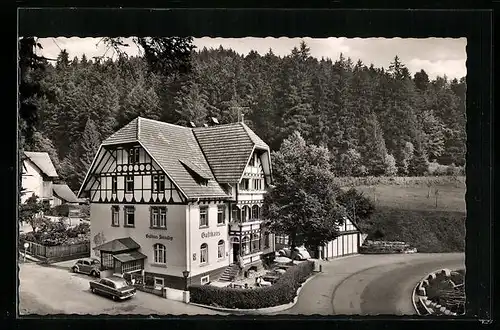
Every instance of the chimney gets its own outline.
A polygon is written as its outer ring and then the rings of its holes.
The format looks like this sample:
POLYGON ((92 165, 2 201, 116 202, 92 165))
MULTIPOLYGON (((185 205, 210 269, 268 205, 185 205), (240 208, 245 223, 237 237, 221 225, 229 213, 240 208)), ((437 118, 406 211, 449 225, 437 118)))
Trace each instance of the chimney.
POLYGON ((195 123, 191 121, 190 123, 189 121, 189 125, 193 128, 196 127, 195 123))
POLYGON ((208 124, 203 124, 204 127, 208 127, 208 124))
POLYGON ((211 117, 211 120, 212 124, 216 125, 220 123, 219 122, 217 118, 213 117, 211 117))
POLYGON ((244 123, 244 115, 242 112, 241 117, 241 122, 244 123))

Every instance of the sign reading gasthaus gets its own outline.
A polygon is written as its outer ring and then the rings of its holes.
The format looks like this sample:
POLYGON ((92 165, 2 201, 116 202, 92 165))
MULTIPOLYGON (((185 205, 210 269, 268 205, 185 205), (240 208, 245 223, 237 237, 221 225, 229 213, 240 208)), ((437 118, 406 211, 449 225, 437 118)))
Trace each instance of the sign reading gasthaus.
POLYGON ((213 232, 209 231, 211 232, 202 232, 201 234, 201 238, 208 238, 213 237, 220 236, 221 233, 219 232, 213 232))

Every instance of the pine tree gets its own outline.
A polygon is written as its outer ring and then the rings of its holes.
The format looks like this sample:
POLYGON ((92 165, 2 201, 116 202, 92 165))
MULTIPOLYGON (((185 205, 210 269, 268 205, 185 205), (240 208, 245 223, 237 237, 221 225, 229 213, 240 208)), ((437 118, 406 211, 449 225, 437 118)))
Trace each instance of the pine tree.
POLYGON ((53 143, 50 139, 45 137, 41 132, 35 131, 33 135, 32 143, 28 146, 26 146, 26 151, 41 152, 47 152, 57 172, 59 172, 61 166, 58 153, 53 143))
POLYGON ((414 155, 409 162, 408 167, 408 174, 411 176, 421 176, 425 175, 428 170, 429 166, 425 151, 421 143, 417 143, 417 147, 415 148, 414 155))
POLYGON ((365 151, 362 155, 363 159, 362 162, 367 168, 369 173, 374 176, 383 175, 386 170, 386 159, 387 149, 386 149, 384 137, 377 118, 375 114, 370 115, 365 117, 363 124, 365 137, 363 137, 362 142, 365 148, 365 151))
POLYGON ((422 139, 423 147, 427 152, 427 156, 430 161, 437 159, 441 156, 444 150, 445 136, 444 137, 445 128, 443 123, 439 119, 435 117, 431 110, 428 110, 423 112, 420 119, 422 131, 422 139))
POLYGON ((93 160, 96 155, 100 145, 101 144, 100 135, 96 126, 94 122, 90 119, 88 119, 81 140, 81 152, 78 165, 76 166, 78 183, 82 184, 86 174, 88 170, 89 170, 93 160))
POLYGON ((189 126, 189 122, 193 122, 197 126, 201 126, 206 123, 207 115, 207 99, 203 92, 199 90, 199 85, 194 81, 190 81, 183 85, 181 89, 175 98, 174 103, 176 106, 175 110, 177 114, 176 124, 184 126, 189 126))

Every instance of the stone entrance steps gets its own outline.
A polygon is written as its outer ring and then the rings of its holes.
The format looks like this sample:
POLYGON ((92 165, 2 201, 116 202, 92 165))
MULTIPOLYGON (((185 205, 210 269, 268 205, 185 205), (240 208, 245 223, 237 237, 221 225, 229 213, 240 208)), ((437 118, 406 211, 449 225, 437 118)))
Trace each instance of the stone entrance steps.
POLYGON ((239 270, 239 266, 236 264, 232 264, 227 267, 219 278, 218 281, 221 282, 231 282, 238 274, 239 270))

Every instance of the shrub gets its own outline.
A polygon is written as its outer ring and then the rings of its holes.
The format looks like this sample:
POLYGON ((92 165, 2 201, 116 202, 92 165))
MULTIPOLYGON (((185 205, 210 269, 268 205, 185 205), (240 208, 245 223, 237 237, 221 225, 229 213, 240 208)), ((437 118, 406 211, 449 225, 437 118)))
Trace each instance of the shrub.
POLYGON ((416 248, 420 252, 461 252, 465 251, 465 224, 466 214, 462 212, 439 211, 429 210, 409 210, 384 207, 381 206, 376 209, 371 219, 373 224, 367 233, 369 239, 378 239, 403 241, 416 248))
POLYGON ((67 204, 62 204, 54 207, 49 210, 47 214, 47 211, 46 214, 54 216, 63 217, 67 217, 69 214, 69 205, 67 204))
POLYGON ((90 206, 88 205, 79 205, 80 213, 82 218, 89 218, 90 216, 90 206))
POLYGON ((226 308, 251 309, 271 307, 292 302, 300 285, 308 278, 313 271, 314 267, 314 262, 310 261, 306 261, 288 269, 277 281, 273 286, 253 289, 248 289, 230 288, 226 287, 222 288, 208 285, 194 285, 189 287, 191 301, 197 303, 226 308))

